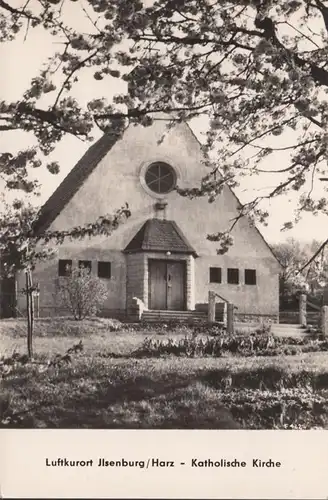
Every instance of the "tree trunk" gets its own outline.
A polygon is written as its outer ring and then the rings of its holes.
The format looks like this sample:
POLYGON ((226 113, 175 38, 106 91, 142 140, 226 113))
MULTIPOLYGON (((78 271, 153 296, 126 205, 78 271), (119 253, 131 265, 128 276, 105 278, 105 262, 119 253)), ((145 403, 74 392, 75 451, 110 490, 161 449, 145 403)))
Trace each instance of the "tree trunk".
POLYGON ((33 314, 32 309, 33 305, 32 302, 31 281, 30 270, 26 270, 26 292, 27 314, 27 343, 28 355, 29 359, 33 359, 33 314))
POLYGON ((31 322, 31 346, 33 341, 34 325, 34 319, 35 315, 34 306, 34 297, 32 289, 33 285, 32 278, 32 273, 30 270, 29 274, 30 290, 30 308, 31 314, 30 312, 31 322))

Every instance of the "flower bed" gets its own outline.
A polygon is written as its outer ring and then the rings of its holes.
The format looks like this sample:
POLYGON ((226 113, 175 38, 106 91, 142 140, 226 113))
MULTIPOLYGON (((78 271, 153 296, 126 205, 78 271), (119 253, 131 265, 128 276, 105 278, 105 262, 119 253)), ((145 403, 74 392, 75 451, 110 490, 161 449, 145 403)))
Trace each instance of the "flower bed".
POLYGON ((213 337, 187 336, 181 339, 172 338, 156 339, 147 337, 140 348, 139 348, 130 355, 136 357, 154 357, 171 355, 175 356, 196 357, 208 356, 219 357, 229 354, 244 356, 275 356, 283 354, 288 355, 294 355, 304 352, 313 352, 328 351, 328 340, 313 339, 310 337, 277 337, 272 335, 254 334, 249 335, 220 335, 213 337))

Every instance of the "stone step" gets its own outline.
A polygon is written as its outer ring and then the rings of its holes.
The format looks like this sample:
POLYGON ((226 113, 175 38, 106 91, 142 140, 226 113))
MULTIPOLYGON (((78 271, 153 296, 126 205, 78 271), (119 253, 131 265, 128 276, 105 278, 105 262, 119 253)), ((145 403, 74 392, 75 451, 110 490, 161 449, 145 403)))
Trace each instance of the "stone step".
POLYGON ((142 318, 198 318, 207 319, 207 315, 198 314, 192 315, 184 315, 174 314, 176 315, 170 314, 143 314, 142 318))
POLYGON ((195 311, 185 310, 181 311, 171 310, 147 310, 142 313, 145 315, 152 315, 150 316, 158 315, 162 315, 173 316, 177 315, 188 316, 193 315, 206 316, 208 315, 204 312, 200 311, 195 311))
POLYGON ((175 321, 207 321, 207 315, 205 312, 195 311, 184 311, 162 310, 152 310, 150 311, 144 311, 142 317, 142 321, 148 322, 167 321, 175 321))
MULTIPOLYGON (((271 324, 271 330, 270 330, 272 334, 277 336, 300 337, 308 335, 305 328, 300 325, 296 324, 287 324, 289 325, 281 324, 271 324)), ((252 333, 261 328, 261 323, 247 323, 235 322, 234 326, 235 330, 240 332, 247 333, 252 333)))
POLYGON ((271 326, 271 333, 278 336, 304 336, 308 335, 306 328, 301 326, 302 325, 288 324, 275 324, 271 326))
MULTIPOLYGON (((184 311, 162 310, 147 310, 143 312, 142 321, 151 323, 152 322, 168 322, 172 321, 191 322, 207 322, 207 313, 200 311, 184 311)), ((276 323, 271 325, 271 333, 279 336, 302 336, 307 335, 306 329, 298 324, 286 324, 276 323)), ((260 323, 253 323, 235 322, 234 329, 251 333, 262 327, 260 323)), ((218 324, 220 321, 217 316, 218 324)))
MULTIPOLYGON (((271 329, 275 328, 279 329, 283 329, 287 328, 292 329, 303 329, 305 328, 300 325, 296 324, 291 324, 271 323, 271 329)), ((263 324, 258 322, 239 322, 237 320, 234 324, 239 327, 245 326, 246 327, 260 328, 264 325, 263 324)))
POLYGON ((271 328, 280 329, 287 329, 285 328, 292 329, 304 329, 306 328, 299 324, 290 324, 278 323, 274 323, 276 324, 271 324, 271 328))
POLYGON ((178 320, 198 320, 207 321, 207 318, 202 316, 147 316, 143 315, 142 317, 142 321, 156 321, 161 320, 165 321, 178 320))
POLYGON ((284 331, 275 331, 271 332, 273 336, 280 337, 299 337, 297 338, 307 337, 308 335, 309 334, 304 331, 298 331, 298 332, 286 330, 284 331))
MULTIPOLYGON (((298 322, 299 318, 299 313, 286 313, 280 312, 279 318, 280 324, 294 324, 298 322)), ((317 324, 320 322, 320 318, 321 316, 319 311, 315 312, 307 312, 307 323, 310 324, 317 324)))

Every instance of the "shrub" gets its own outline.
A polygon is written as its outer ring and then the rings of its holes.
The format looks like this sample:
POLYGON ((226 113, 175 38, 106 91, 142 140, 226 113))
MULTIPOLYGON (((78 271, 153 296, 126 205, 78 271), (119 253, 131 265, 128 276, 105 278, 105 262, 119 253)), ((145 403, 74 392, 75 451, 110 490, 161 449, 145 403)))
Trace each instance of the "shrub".
POLYGON ((249 429, 303 429, 326 428, 327 422, 327 406, 326 399, 323 395, 315 393, 311 388, 304 388, 292 387, 294 388, 281 389, 276 391, 264 390, 236 389, 229 392, 222 393, 221 398, 221 402, 229 409, 236 420, 242 423, 243 427, 249 429))
POLYGON ((211 325, 207 323, 201 323, 197 324, 193 323, 186 323, 182 321, 174 320, 170 320, 164 323, 162 322, 145 322, 143 321, 139 323, 127 324, 124 326, 124 330, 128 331, 149 332, 159 335, 167 335, 169 331, 172 334, 180 334, 194 336, 200 335, 217 336, 225 334, 225 327, 221 325, 211 325))
POLYGON ((92 275, 90 270, 82 267, 83 268, 78 268, 72 269, 69 276, 61 277, 58 283, 57 296, 60 304, 65 307, 68 307, 76 320, 81 320, 88 316, 95 316, 102 306, 108 295, 108 291, 106 285, 97 277, 92 275))
POLYGON ((328 340, 322 341, 314 340, 310 338, 276 337, 272 335, 255 334, 247 335, 220 335, 213 337, 201 338, 194 334, 180 339, 168 338, 161 340, 146 337, 141 347, 131 355, 137 357, 156 357, 165 355, 169 355, 191 357, 201 357, 205 356, 220 357, 225 353, 229 353, 242 356, 275 356, 283 354, 288 355, 294 355, 304 352, 315 352, 328 350, 328 340))

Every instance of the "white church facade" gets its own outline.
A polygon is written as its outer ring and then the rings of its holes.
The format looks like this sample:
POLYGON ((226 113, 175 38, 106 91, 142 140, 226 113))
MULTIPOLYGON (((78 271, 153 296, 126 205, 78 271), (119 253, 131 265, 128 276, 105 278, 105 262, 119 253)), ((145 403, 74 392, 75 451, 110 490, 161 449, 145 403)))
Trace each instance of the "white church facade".
MULTIPOLYGON (((34 273, 34 281, 40 284, 40 316, 62 315, 56 300, 56 284, 66 272, 68 266, 85 265, 107 285, 109 293, 102 315, 124 318, 134 313, 137 303, 145 310, 194 311, 208 303, 208 291, 214 291, 226 300, 236 305, 238 314, 269 318, 276 322, 279 315, 279 279, 280 265, 258 230, 245 218, 241 218, 233 229, 234 244, 224 256, 217 253, 218 243, 207 240, 206 235, 226 230, 238 213, 238 200, 227 185, 211 205, 206 197, 191 199, 179 195, 174 187, 187 188, 199 187, 201 179, 209 172, 204 163, 200 144, 187 124, 179 123, 168 130, 166 120, 156 120, 151 127, 129 126, 121 138, 105 135, 93 144, 44 205, 39 223, 40 230, 66 230, 95 221, 99 216, 114 212, 127 202, 132 215, 108 237, 101 236, 66 242, 58 248, 58 258, 38 265, 34 273)), ((24 297, 18 294, 18 308, 24 310, 24 297)))

